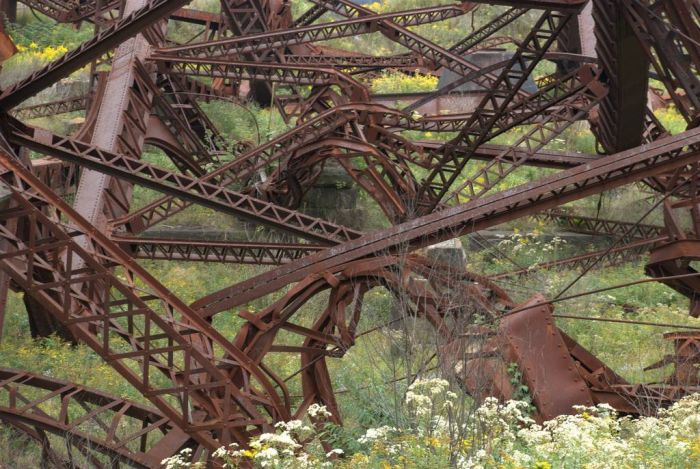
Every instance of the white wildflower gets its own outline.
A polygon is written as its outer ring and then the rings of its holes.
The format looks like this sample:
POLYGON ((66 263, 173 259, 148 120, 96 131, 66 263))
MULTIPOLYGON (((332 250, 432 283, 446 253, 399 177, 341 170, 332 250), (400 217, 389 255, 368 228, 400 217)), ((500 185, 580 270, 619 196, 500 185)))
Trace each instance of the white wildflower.
POLYGON ((345 453, 344 452, 343 450, 339 448, 334 448, 336 449, 333 449, 327 453, 326 452, 326 457, 329 458, 333 457, 334 456, 339 456, 345 453))
POLYGON ((311 404, 307 410, 307 414, 312 418, 326 418, 331 417, 332 414, 327 410, 326 406, 315 403, 311 404))

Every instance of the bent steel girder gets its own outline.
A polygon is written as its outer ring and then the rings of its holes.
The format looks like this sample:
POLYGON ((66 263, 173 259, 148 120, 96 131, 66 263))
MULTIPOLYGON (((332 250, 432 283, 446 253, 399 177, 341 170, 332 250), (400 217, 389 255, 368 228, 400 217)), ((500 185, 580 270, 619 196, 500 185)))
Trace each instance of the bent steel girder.
MULTIPOLYGON (((56 435, 65 440, 61 446, 52 449, 53 464, 61 463, 69 467, 83 459, 88 463, 97 467, 102 464, 123 464, 129 467, 142 468, 157 467, 162 459, 176 454, 185 447, 195 447, 197 455, 201 456, 202 451, 191 438, 155 409, 96 390, 53 378, 24 371, 9 369, 0 369, 0 420, 24 431, 44 432, 56 435)), ((48 438, 40 442, 45 447, 52 448, 48 438)))
MULTIPOLYGON (((472 156, 473 159, 478 160, 489 161, 508 151, 513 152, 516 159, 523 159, 525 165, 539 167, 554 169, 567 169, 594 161, 600 159, 600 155, 569 152, 563 152, 550 150, 545 148, 533 153, 529 150, 516 147, 510 147, 506 145, 482 144, 472 156)), ((421 140, 414 143, 423 149, 422 153, 427 154, 443 145, 444 142, 421 140)))
POLYGON ((481 196, 496 187, 510 174, 525 163, 531 155, 540 150, 576 122, 587 117, 591 110, 602 101, 607 93, 607 89, 600 84, 590 69, 584 68, 579 73, 590 73, 590 77, 580 80, 587 84, 583 91, 569 99, 563 101, 559 103, 556 110, 544 117, 542 122, 537 122, 507 150, 493 159, 479 169, 447 197, 447 201, 454 199, 456 203, 465 202, 481 196), (515 152, 518 147, 525 148, 525 153, 519 158, 515 152))
MULTIPOLYGON (((469 189, 467 198, 474 198, 493 188, 509 174, 527 161, 527 155, 532 155, 575 122, 586 117, 591 109, 605 96, 606 89, 598 82, 594 68, 585 66, 560 80, 553 81, 531 97, 537 108, 543 109, 555 106, 553 111, 540 119, 513 147, 492 160, 463 186, 455 191, 453 197, 459 194, 462 189, 469 189), (511 149, 522 145, 528 150, 518 153, 511 149)), ((364 128, 362 139, 370 141, 373 146, 364 145, 367 170, 364 177, 341 160, 351 176, 368 191, 392 220, 404 220, 409 212, 408 208, 421 205, 415 183, 408 189, 397 181, 411 182, 416 181, 409 167, 402 169, 402 160, 430 169, 435 168, 435 164, 430 164, 431 156, 438 152, 416 155, 421 149, 375 125, 364 128), (390 167, 384 164, 387 160, 377 150, 385 153, 398 155, 390 167), (366 174, 374 163, 384 168, 368 179, 366 174), (389 186, 375 186, 388 175, 389 186)), ((511 118, 502 120, 499 131, 503 132, 524 121, 525 116, 538 116, 537 112, 517 102, 507 114, 511 118), (527 109, 522 115, 518 114, 523 108, 527 109)), ((464 145, 455 150, 454 154, 468 161, 470 153, 468 146, 464 145)), ((307 151, 321 148, 317 141, 307 151)), ((340 141, 333 141, 339 149, 344 146, 340 141)), ((301 158, 303 151, 299 150, 294 158, 301 158)), ((274 176, 268 185, 275 185, 274 176)), ((420 124, 427 119, 419 119, 420 124)))
MULTIPOLYGON (((340 358, 357 339, 364 295, 375 286, 389 289, 410 313, 431 322, 442 342, 437 351, 444 370, 453 375, 470 319, 477 312, 494 319, 516 307, 494 282, 413 256, 416 249, 640 180, 659 191, 696 197, 700 152, 700 129, 671 137, 650 113, 628 116, 615 106, 634 111, 646 104, 646 52, 669 88, 692 89, 676 77, 680 65, 696 71, 699 56, 696 40, 698 10, 679 1, 643 10, 650 2, 596 0, 599 60, 549 49, 571 18, 587 3, 583 0, 483 1, 380 14, 346 0, 312 0, 313 7, 293 21, 289 2, 274 0, 222 0, 222 15, 181 10, 174 18, 192 22, 208 41, 171 46, 155 24, 187 2, 144 1, 146 5, 110 26, 79 48, 0 94, 0 107, 23 116, 79 108, 79 100, 16 109, 18 103, 140 33, 157 53, 146 50, 129 64, 130 76, 119 89, 131 94, 116 107, 117 89, 95 94, 88 119, 126 119, 127 125, 85 126, 77 138, 65 138, 3 116, 5 137, 12 144, 60 158, 63 163, 30 172, 7 148, 0 158, 6 168, 0 174, 14 204, 0 213, 0 265, 5 275, 107 361, 157 407, 152 422, 168 422, 153 428, 165 456, 189 445, 204 453, 232 441, 242 444, 280 420, 300 417, 313 401, 326 404, 340 422, 326 358, 340 358), (395 226, 366 234, 295 212, 328 160, 334 158, 375 201, 395 226), (247 81, 261 102, 275 103, 292 129, 254 149, 226 141, 196 102, 243 92, 247 81), (308 245, 270 237, 271 241, 204 241, 136 236, 195 203, 313 241, 308 245), (280 267, 186 305, 135 263, 134 259, 254 264, 280 267), (366 86, 372 72, 387 68, 438 75, 450 69, 461 77, 400 110, 378 105, 366 86), (82 216, 58 198, 78 169, 109 175, 117 184, 99 218, 82 216), (509 5, 487 23, 450 47, 435 44, 408 27, 460 17, 479 3, 509 5), (554 152, 544 147, 574 123, 589 118, 607 156, 554 152), (378 32, 410 52, 379 58, 315 44, 321 40, 378 32), (468 83, 484 90, 476 111, 423 117, 411 111, 468 83), (285 295, 260 313, 240 311, 244 325, 231 343, 207 322, 214 315, 288 287, 285 295), (563 170, 529 184, 495 193, 523 164, 563 170), (467 54, 505 42, 517 45, 513 58, 485 67, 472 63, 467 54), (544 10, 523 39, 495 37, 495 33, 523 18, 528 9, 544 10), (139 161, 144 141, 160 147, 174 160, 176 172, 139 161), (138 210, 129 210, 129 186, 132 182, 165 194, 138 210), (308 327, 295 322, 299 309, 324 291, 330 299, 308 327), (568 63, 566 70, 536 79, 538 88, 532 93, 522 87, 544 60, 568 63), (290 377, 279 376, 269 362, 278 353, 298 358, 299 369, 290 377), (514 145, 493 145, 490 140, 520 125, 530 125, 514 145), (413 140, 420 131, 458 132, 451 142, 413 140), (474 175, 463 174, 467 163, 486 160, 474 175), (342 16, 339 21, 314 24, 325 14, 342 16), (636 79, 633 94, 625 91, 626 76, 636 79), (117 146, 96 141, 107 134, 120 142, 117 146), (636 10, 635 32, 624 21, 636 10), (291 379, 303 395, 292 396, 291 379), (467 175, 464 185, 452 184, 467 175)), ((549 213, 560 225, 618 236, 627 244, 529 268, 585 268, 628 261, 664 238, 656 227, 549 213)), ((12 422, 44 445, 47 432, 66 433, 65 421, 56 418, 40 429, 38 405, 22 405, 27 412, 12 422)), ((114 447, 109 434, 93 456, 87 448, 89 434, 75 448, 96 461, 114 447)), ((603 365, 583 356, 588 387, 599 393, 594 376, 603 365)), ((124 447, 123 458, 137 461, 146 450, 124 447)), ((113 78, 118 80, 123 53, 112 54, 113 78)), ((652 388, 634 391, 617 382, 622 393, 653 392, 652 388)), ((470 380, 455 376, 474 395, 470 380)), ((495 279, 527 273, 519 271, 499 274, 495 279)), ((81 2, 81 9, 94 8, 101 3, 81 2)), ((485 350, 469 357, 484 359, 485 350)))
POLYGON ((334 269, 351 260, 399 249, 412 250, 479 230, 604 191, 657 174, 685 168, 699 160, 700 130, 694 130, 593 162, 582 168, 574 168, 500 193, 415 219, 343 244, 327 252, 321 252, 277 269, 273 275, 265 274, 204 297, 191 305, 204 315, 209 316, 239 305, 301 279, 310 273, 334 269))
MULTIPOLYGON (((441 66, 453 71, 461 76, 467 76, 474 72, 478 72, 480 68, 459 55, 447 50, 404 28, 388 20, 382 20, 379 24, 381 32, 389 39, 395 41, 410 50, 431 61, 437 66, 441 66)), ((315 4, 320 5, 345 17, 370 17, 374 15, 372 11, 348 0, 337 0, 333 1, 319 0, 310 0, 315 4)), ((493 88, 497 83, 497 77, 492 74, 488 73, 479 77, 474 81, 481 87, 487 89, 493 88)), ((524 95, 528 94, 519 90, 520 94, 524 95)))
MULTIPOLYGON (((257 173, 275 165, 284 157, 291 154, 296 150, 321 139, 335 132, 353 120, 360 120, 370 122, 388 117, 405 118, 401 113, 382 106, 356 104, 335 107, 299 125, 295 128, 270 141, 242 154, 230 162, 203 176, 200 180, 227 187, 233 183, 245 183, 257 173)), ((113 223, 115 228, 128 224, 134 226, 134 230, 141 231, 179 212, 189 206, 189 202, 172 197, 166 197, 156 200, 130 215, 113 223)))
POLYGON ((210 451, 233 440, 246 445, 253 424, 259 432, 271 429, 259 406, 275 420, 288 418, 287 413, 260 369, 249 360, 243 352, 224 338, 209 324, 153 278, 128 255, 60 199, 13 156, 2 151, 0 160, 11 172, 2 180, 20 209, 4 215, 36 225, 25 242, 4 226, 0 228, 6 247, 1 261, 3 270, 70 329, 77 338, 88 345, 180 428, 210 451), (74 225, 70 229, 43 214, 33 202, 50 202, 74 225), (245 380, 240 387, 229 380, 223 370, 230 367, 243 367, 245 380), (83 236, 89 239, 94 251, 88 252, 75 241, 83 236), (214 355, 215 345, 234 359, 222 361, 214 355), (125 280, 120 280, 106 265, 122 267, 125 280), (43 271, 52 279, 39 287, 40 278, 36 274, 43 271), (260 398, 257 386, 263 387, 268 398, 260 398), (82 267, 75 268, 74 258, 80 258, 82 267), (56 262, 61 258, 68 259, 66 263, 56 262))
POLYGON ((248 321, 240 330, 234 342, 238 345, 255 361, 262 364, 266 358, 278 353, 300 355, 299 368, 286 379, 271 374, 285 396, 290 395, 286 385, 293 377, 301 377, 303 394, 297 408, 289 411, 295 418, 302 416, 309 405, 316 402, 326 405, 332 411, 334 423, 341 423, 325 359, 342 357, 354 344, 358 332, 364 295, 373 288, 382 286, 401 298, 402 303, 409 312, 426 318, 445 341, 454 340, 468 321, 469 315, 476 311, 489 314, 497 314, 498 309, 514 305, 505 292, 486 278, 466 272, 460 272, 448 279, 449 267, 435 264, 423 258, 412 256, 403 259, 398 256, 386 256, 368 260, 361 260, 347 263, 342 271, 311 275, 299 283, 282 298, 258 314, 243 310, 239 315, 248 321), (313 321, 314 325, 309 328, 294 322, 297 312, 310 300, 325 290, 330 291, 327 307, 313 321), (424 276, 430 283, 421 283, 417 276, 424 276), (457 320, 461 326, 447 325, 451 320, 457 320), (288 332, 285 337, 280 337, 280 331, 288 332))
POLYGON ((379 137, 371 144, 365 143, 361 137, 374 133, 380 134, 384 129, 367 126, 361 136, 357 135, 324 139, 308 145, 295 151, 284 164, 277 168, 256 190, 267 195, 265 199, 275 200, 286 206, 296 207, 301 203, 303 194, 309 190, 320 175, 322 167, 327 159, 336 159, 358 185, 367 192, 380 206, 390 220, 395 221, 407 215, 407 203, 415 199, 417 183, 407 163, 410 159, 391 155, 399 148, 395 145, 388 149, 382 148, 379 137))

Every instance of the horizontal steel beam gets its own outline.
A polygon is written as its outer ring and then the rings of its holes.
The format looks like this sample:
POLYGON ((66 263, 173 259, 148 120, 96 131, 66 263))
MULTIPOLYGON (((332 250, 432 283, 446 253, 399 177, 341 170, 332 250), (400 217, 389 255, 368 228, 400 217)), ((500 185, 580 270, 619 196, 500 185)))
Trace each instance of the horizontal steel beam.
POLYGON ((41 136, 36 136, 35 129, 16 123, 8 137, 11 142, 30 148, 36 151, 98 171, 115 177, 225 213, 237 216, 310 239, 331 245, 359 237, 360 233, 342 226, 322 220, 204 181, 199 178, 167 170, 121 154, 117 154, 70 138, 50 134, 45 131, 40 131, 41 136))
POLYGON ((125 249, 133 253, 134 258, 140 259, 178 261, 213 262, 258 265, 282 265, 299 259, 307 255, 323 250, 325 246, 301 244, 229 241, 211 241, 156 238, 142 237, 113 236, 112 239, 125 249))

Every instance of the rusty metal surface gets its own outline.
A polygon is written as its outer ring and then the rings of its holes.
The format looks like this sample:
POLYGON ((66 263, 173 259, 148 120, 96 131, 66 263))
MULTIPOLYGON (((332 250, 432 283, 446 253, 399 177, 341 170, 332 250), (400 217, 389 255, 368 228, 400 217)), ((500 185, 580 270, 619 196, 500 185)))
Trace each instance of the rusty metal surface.
POLYGON ((29 120, 69 113, 86 110, 88 102, 88 96, 81 96, 70 98, 39 104, 15 108, 12 112, 13 116, 22 120, 29 120))
MULTIPOLYGON (((19 425, 32 430, 37 437, 41 437, 39 443, 51 449, 51 444, 44 434, 71 435, 71 443, 64 448, 53 448, 53 454, 61 456, 58 460, 66 464, 86 459, 88 464, 98 462, 97 454, 102 454, 129 467, 142 468, 156 467, 163 458, 175 454, 181 449, 192 445, 192 441, 157 410, 113 396, 106 393, 49 377, 12 369, 0 369, 0 420, 9 425, 19 425)), ((59 461, 44 461, 54 463, 59 461)))
POLYGON ((540 420, 549 420, 559 415, 573 414, 575 405, 592 406, 593 402, 590 390, 576 369, 574 361, 554 321, 551 305, 536 306, 545 301, 544 296, 536 295, 523 305, 521 313, 504 318, 499 324, 499 335, 508 348, 505 354, 511 362, 517 363, 529 388, 534 402, 538 410, 540 420))
MULTIPOLYGON (((76 450, 89 459, 89 450, 119 458, 123 464, 148 467, 188 445, 204 456, 222 444, 246 442, 278 421, 299 417, 312 402, 324 403, 342 423, 326 360, 341 358, 359 337, 363 297, 380 286, 405 299, 409 314, 426 319, 437 331, 443 371, 454 377, 477 399, 490 395, 513 397, 505 365, 516 361, 533 395, 540 420, 571 412, 571 405, 607 402, 626 413, 643 414, 697 389, 698 339, 692 334, 674 335, 675 352, 653 366, 676 365, 665 383, 629 384, 555 326, 550 305, 541 296, 520 308, 491 280, 547 268, 581 268, 627 261, 651 250, 647 271, 691 299, 691 314, 700 315, 700 288, 691 263, 699 257, 700 208, 696 203, 700 140, 699 129, 700 10, 687 2, 550 0, 530 1, 485 0, 379 14, 349 0, 312 0, 310 8, 295 19, 288 2, 273 0, 222 0, 220 13, 181 8, 190 2, 154 0, 102 1, 31 1, 21 2, 62 23, 94 22, 95 37, 0 93, 1 122, 0 307, 10 287, 25 292, 35 328, 87 344, 159 410, 151 410, 74 385, 10 370, 0 370, 0 418, 45 446, 46 433, 79 435, 76 450), (533 214, 568 230, 619 238, 621 245, 486 278, 467 271, 456 272, 414 253, 423 247, 533 214), (364 233, 301 212, 308 195, 331 160, 379 206, 391 227, 364 233), (136 263, 135 259, 272 265, 272 270, 208 295, 187 306, 136 263), (678 201, 666 208, 666 227, 580 216, 555 209, 566 203, 640 180, 662 194, 672 191, 678 201), (143 233, 195 204, 275 230, 271 240, 219 241, 150 238, 143 233), (289 127, 277 137, 256 144, 226 141, 199 101, 247 99, 275 106, 289 127), (399 73, 454 74, 457 78, 439 89, 413 96, 372 94, 368 81, 386 69, 399 73), (480 13, 479 4, 500 5, 482 25, 448 47, 427 39, 413 27, 480 13), (672 137, 647 108, 649 64, 690 128, 672 137), (89 95, 19 108, 24 101, 92 62, 89 95), (324 41, 376 32, 408 52, 386 56, 329 47, 324 41), (101 407, 72 422, 43 411, 23 390, 68 395, 62 406, 97 402, 101 407), (236 311, 244 323, 235 338, 224 338, 207 319, 281 290, 285 293, 261 312, 236 311), (116 411, 118 426, 132 419, 146 426, 124 445, 113 433, 81 434, 80 423, 100 418, 116 411), (20 121, 84 110, 87 122, 72 138, 29 126, 20 121), (552 144, 588 119, 602 155, 553 151, 552 144), (269 354, 295 354, 301 367, 286 379, 262 363, 269 354), (503 61, 481 67, 470 53, 514 43, 514 52, 503 61), (169 40, 164 27, 167 17, 199 31, 190 42, 180 45, 169 40), (311 326, 296 322, 298 309, 325 292, 329 298, 311 326), (140 160, 146 143, 162 149, 175 169, 166 169, 140 160), (514 188, 507 185, 525 167, 545 168, 548 174, 514 188), (133 184, 162 194, 138 209, 131 209, 133 184), (694 228, 683 231, 671 211, 690 207, 694 228), (500 324, 495 330, 472 325, 476 314, 500 324), (287 381, 294 379, 303 392, 301 402, 291 398, 287 381), (527 21, 525 35, 511 38, 503 31, 527 21), (524 127, 511 144, 493 142, 524 127), (557 72, 533 77, 550 61, 557 72), (298 338, 293 345, 280 339, 282 329, 298 338), (30 162, 29 150, 48 156, 30 162), (465 85, 482 91, 472 94, 458 91, 465 85), (464 337, 482 344, 475 353, 464 337), (427 140, 431 131, 448 140, 427 140)), ((46 461, 59 462, 66 453, 50 447, 46 461)))

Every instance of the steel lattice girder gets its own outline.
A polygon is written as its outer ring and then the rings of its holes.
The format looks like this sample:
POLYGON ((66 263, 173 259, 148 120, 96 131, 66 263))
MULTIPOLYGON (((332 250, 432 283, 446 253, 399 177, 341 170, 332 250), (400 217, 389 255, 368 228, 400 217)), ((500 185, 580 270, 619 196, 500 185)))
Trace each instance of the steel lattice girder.
MULTIPOLYGON (((73 457, 81 454, 89 460, 92 452, 105 455, 112 460, 137 468, 155 467, 164 458, 174 455, 181 449, 193 445, 192 440, 157 410, 98 391, 64 381, 19 370, 0 369, 0 419, 7 424, 25 426, 71 439, 71 443, 66 445, 69 460, 72 448, 76 448, 73 457)), ((57 448, 57 453, 65 450, 57 448)))
POLYGON ((589 164, 584 168, 575 168, 486 198, 443 210, 346 243, 331 251, 319 253, 277 269, 274 276, 266 274, 205 297, 192 305, 206 315, 211 315, 228 309, 293 282, 297 281, 314 272, 335 269, 351 260, 371 256, 376 252, 390 252, 394 249, 416 249, 515 219, 657 174, 685 167, 700 158, 698 147, 700 140, 700 131, 694 130, 678 136, 667 138, 645 147, 643 151, 633 149, 589 164))
POLYGON ((360 234, 350 229, 263 201, 217 185, 189 176, 172 172, 121 154, 113 153, 69 138, 51 135, 37 138, 33 129, 25 127, 22 131, 13 131, 11 141, 74 163, 142 185, 146 187, 228 213, 268 224, 272 227, 297 234, 303 237, 329 244, 333 244, 351 239, 357 238, 360 234))
MULTIPOLYGON (((105 148, 31 128, 7 117, 3 131, 10 142, 118 177, 120 188, 134 182, 167 194, 139 210, 128 212, 129 190, 111 199, 110 221, 85 220, 62 202, 56 193, 70 186, 76 175, 36 179, 7 147, 2 155, 4 184, 10 188, 15 206, 3 213, 1 264, 5 272, 109 362, 167 416, 172 428, 180 428, 179 446, 190 437, 209 450, 229 441, 243 442, 275 421, 292 417, 285 384, 259 366, 266 343, 274 353, 300 353, 306 400, 317 400, 336 410, 330 380, 319 350, 329 345, 350 346, 357 326, 336 319, 353 297, 376 285, 405 290, 419 313, 442 331, 440 299, 413 290, 390 266, 397 263, 395 255, 645 178, 652 187, 692 195, 700 156, 700 135, 695 130, 670 138, 651 114, 641 115, 643 132, 614 107, 622 92, 624 49, 616 48, 615 22, 598 21, 601 69, 584 63, 591 59, 548 51, 570 19, 587 3, 582 0, 484 1, 379 15, 348 0, 314 1, 311 9, 294 21, 286 4, 265 0, 222 0, 223 18, 179 11, 173 18, 196 22, 221 40, 163 47, 163 36, 151 26, 188 2, 145 1, 144 7, 109 26, 79 48, 2 93, 0 106, 6 111, 141 32, 159 52, 148 60, 130 63, 135 82, 123 83, 131 98, 117 111, 102 94, 93 115, 119 112, 130 122, 122 128, 113 127, 123 146, 105 148), (216 158, 229 147, 187 92, 219 93, 221 82, 204 83, 188 79, 186 75, 229 80, 223 82, 259 81, 271 91, 273 81, 291 88, 289 96, 272 96, 285 117, 285 102, 294 103, 300 117, 296 128, 225 163, 216 158), (289 176, 301 174, 297 190, 304 193, 315 181, 311 170, 330 158, 338 159, 360 187, 373 195, 393 222, 405 221, 391 228, 365 234, 290 210, 298 201, 291 195, 280 204, 251 197, 251 191, 290 192, 289 176), (408 66, 453 70, 463 78, 415 102, 425 103, 470 82, 489 90, 474 113, 414 119, 410 105, 403 112, 377 105, 357 76, 383 68, 408 66), (122 234, 124 228, 136 235, 193 203, 247 218, 323 244, 227 242, 213 243, 142 238, 122 234), (287 265, 206 297, 189 308, 133 262, 137 258, 287 265), (472 10, 477 2, 515 6, 447 49, 405 27, 461 16, 472 10), (504 39, 491 37, 530 9, 543 9, 540 19, 509 61, 487 67, 478 67, 463 55, 504 39), (301 282, 263 314, 239 313, 248 321, 241 331, 242 342, 251 348, 245 353, 221 336, 202 319, 295 283, 301 282), (384 57, 330 55, 334 50, 316 48, 316 41, 376 31, 409 49, 412 54, 384 57), (588 116, 610 157, 550 152, 542 148, 572 124, 588 116), (268 316, 276 307, 330 288, 332 300, 312 330, 268 316), (566 169, 558 174, 483 199, 484 194, 524 163, 566 169), (538 92, 525 92, 521 86, 541 60, 557 58, 585 64, 567 76, 559 73, 538 81, 538 92), (181 172, 169 171, 138 161, 144 139, 165 149, 181 172), (401 130, 457 131, 460 135, 449 144, 410 141, 397 134, 401 130), (521 123, 534 126, 516 145, 501 148, 485 142, 521 123), (278 345, 266 331, 283 327, 306 338, 302 347, 278 345), (471 159, 486 159, 486 166, 455 191, 451 184, 471 159), (45 209, 57 205, 75 225, 70 231, 45 209), (432 170, 420 192, 413 168, 432 170), (249 187, 253 175, 271 170, 263 186, 249 187), (328 12, 347 18, 336 22, 312 24, 328 12), (123 283, 108 270, 123 266, 129 280, 123 283), (470 203, 449 207, 444 204, 445 195, 470 203), (367 167, 356 167, 349 159, 363 155, 367 167), (135 287, 135 279, 146 283, 149 297, 135 287), (648 145, 622 153, 614 153, 642 141, 648 145), (223 358, 212 355, 214 345, 228 352, 223 358), (123 326, 125 319, 138 324, 137 330, 123 326), (125 363, 136 359, 140 374, 125 363), (132 350, 117 349, 119 339, 132 350), (166 355, 179 354, 184 358, 174 361, 166 355), (597 120, 592 110, 602 102, 597 120), (32 228, 17 232, 14 224, 32 228), (417 201, 420 211, 408 210, 417 201)), ((583 266, 604 253, 613 263, 664 239, 658 228, 550 214, 563 222, 621 236, 629 244, 607 251, 557 261, 537 267, 583 266)), ((646 35, 654 36, 654 51, 665 68, 657 70, 671 88, 679 81, 677 67, 683 56, 696 53, 694 44, 686 39, 672 51, 653 30, 658 19, 636 9, 635 33, 649 52, 646 35)), ((17 110, 17 115, 68 109, 82 105, 76 100, 17 110)), ((497 309, 470 286, 461 301, 494 313, 497 309)), ((677 24, 685 12, 675 4, 663 11, 665 21, 677 24)), ((426 277, 440 267, 413 260, 410 269, 426 277)), ((465 287, 443 278, 432 287, 442 292, 465 287)), ((627 103, 641 110, 643 86, 627 103)), ((628 14, 645 2, 625 1, 628 14)), ((84 2, 80 11, 94 11, 99 3, 84 2)), ((629 395, 647 391, 631 390, 621 383, 618 390, 629 395)), ((684 25, 683 33, 692 35, 696 24, 684 25)), ((69 11, 68 3, 54 2, 60 11, 69 11)), ((499 300, 512 309, 506 294, 499 300)), ((600 12, 607 1, 596 0, 600 12)))

